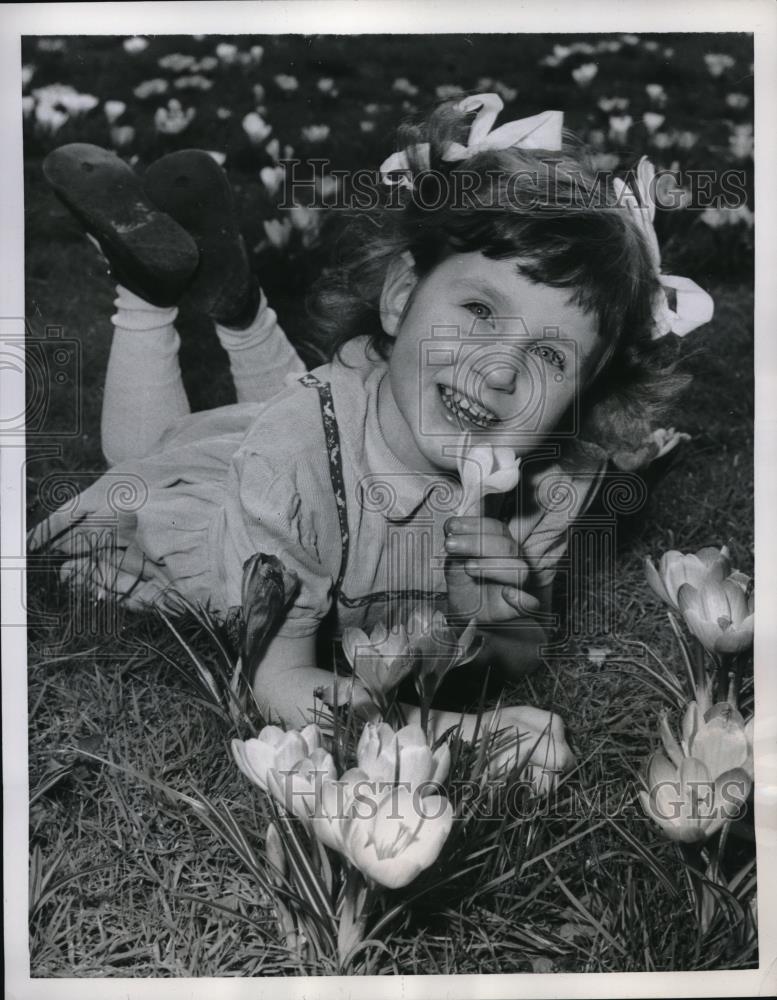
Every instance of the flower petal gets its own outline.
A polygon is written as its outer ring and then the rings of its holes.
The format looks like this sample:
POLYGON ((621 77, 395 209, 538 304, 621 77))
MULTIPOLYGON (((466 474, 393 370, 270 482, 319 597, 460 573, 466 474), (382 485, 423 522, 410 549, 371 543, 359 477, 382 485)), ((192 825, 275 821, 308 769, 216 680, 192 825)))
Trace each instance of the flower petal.
POLYGON ((671 606, 676 607, 675 602, 671 599, 663 582, 651 559, 646 557, 643 564, 647 581, 649 585, 656 595, 663 601, 671 606))
POLYGON ((430 780, 441 785, 446 779, 450 769, 451 757, 450 748, 448 743, 444 742, 433 752, 434 770, 430 780))
POLYGON ((363 648, 369 644, 369 640, 365 632, 359 628, 352 627, 344 630, 342 638, 342 647, 347 660, 353 669, 358 647, 363 648))
POLYGON ((693 757, 704 763, 713 779, 730 769, 743 766, 747 759, 747 742, 743 727, 739 722, 718 716, 703 724, 699 729, 692 743, 690 750, 693 757))
POLYGON ((754 632, 753 625, 753 616, 750 616, 743 621, 739 627, 731 626, 720 634, 716 642, 716 652, 733 654, 743 652, 752 645, 754 632))
POLYGON ((427 747, 427 741, 421 726, 415 723, 411 723, 403 727, 396 732, 396 738, 397 744, 402 750, 406 747, 427 747))
POLYGON ((374 817, 366 819, 352 818, 347 825, 345 844, 347 856, 362 872, 387 888, 400 888, 408 884, 422 871, 436 860, 451 830, 453 818, 452 808, 447 800, 434 794, 421 798, 412 794, 401 786, 385 795, 378 803, 374 817))
POLYGON ((659 734, 665 749, 669 758, 676 767, 680 767, 685 758, 681 748, 670 728, 666 712, 662 712, 659 719, 659 734))
POLYGON ((699 709, 697 703, 694 701, 689 703, 682 721, 682 736, 686 755, 691 755, 691 748, 693 740, 699 726, 699 709))
POLYGON ((321 747, 321 731, 318 725, 314 723, 306 726, 300 731, 300 735, 307 748, 307 756, 311 755, 316 749, 321 747))
POLYGON ((752 777, 742 768, 735 768, 721 774, 716 780, 714 793, 715 811, 714 815, 704 829, 706 838, 712 836, 723 824, 726 820, 735 818, 746 801, 752 786, 752 777))
POLYGON ((683 612, 684 619, 689 629, 699 640, 707 651, 712 653, 717 652, 718 648, 717 644, 722 634, 721 630, 717 622, 711 623, 703 619, 693 609, 689 609, 683 612))

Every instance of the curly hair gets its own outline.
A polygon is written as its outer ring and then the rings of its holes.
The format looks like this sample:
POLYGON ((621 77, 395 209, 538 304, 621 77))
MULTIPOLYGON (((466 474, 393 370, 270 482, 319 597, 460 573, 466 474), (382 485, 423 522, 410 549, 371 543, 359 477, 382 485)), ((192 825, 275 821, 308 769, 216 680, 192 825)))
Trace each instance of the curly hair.
POLYGON ((656 424, 687 379, 667 356, 667 344, 653 339, 653 302, 661 290, 645 237, 627 210, 619 205, 611 181, 595 171, 583 145, 567 131, 560 151, 522 149, 482 150, 454 163, 443 158, 452 142, 465 143, 472 118, 449 101, 436 108, 425 122, 400 127, 397 146, 407 153, 411 183, 386 190, 369 208, 352 214, 335 245, 335 265, 323 272, 311 294, 308 308, 331 357, 336 357, 347 340, 367 334, 372 351, 386 361, 393 343, 380 324, 379 301, 388 266, 399 254, 410 252, 420 279, 453 253, 479 252, 494 260, 515 259, 518 272, 533 282, 570 290, 571 301, 596 318, 598 330, 606 346, 602 362, 583 390, 581 438, 598 445, 608 454, 636 447, 656 424))

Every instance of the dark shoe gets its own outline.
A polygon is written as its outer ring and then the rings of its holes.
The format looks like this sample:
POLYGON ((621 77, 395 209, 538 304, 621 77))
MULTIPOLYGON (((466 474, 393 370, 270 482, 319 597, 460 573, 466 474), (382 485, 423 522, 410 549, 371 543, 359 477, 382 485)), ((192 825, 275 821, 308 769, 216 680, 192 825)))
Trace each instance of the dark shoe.
POLYGON ((200 150, 182 150, 164 156, 149 166, 144 177, 145 192, 155 205, 176 220, 193 238, 198 248, 200 263, 183 300, 222 324, 239 329, 248 325, 254 319, 258 305, 258 287, 251 275, 245 245, 239 229, 232 192, 225 173, 209 154, 200 150))
POLYGON ((150 303, 160 306, 175 305, 197 269, 199 257, 197 247, 190 235, 169 216, 160 211, 145 195, 141 181, 129 166, 114 153, 90 144, 74 143, 56 149, 45 158, 43 165, 44 176, 60 199, 98 242, 108 262, 114 279, 150 303))

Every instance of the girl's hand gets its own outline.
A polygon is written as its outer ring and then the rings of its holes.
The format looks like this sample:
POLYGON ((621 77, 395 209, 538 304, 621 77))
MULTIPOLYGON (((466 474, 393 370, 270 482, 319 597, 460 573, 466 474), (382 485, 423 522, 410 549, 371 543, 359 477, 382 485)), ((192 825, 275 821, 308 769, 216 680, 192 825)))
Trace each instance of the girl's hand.
POLYGON ((529 576, 529 565, 521 556, 519 546, 503 522, 492 517, 450 517, 445 524, 447 557, 445 567, 449 614, 464 621, 475 617, 482 624, 506 623, 525 618, 540 611, 540 601, 523 589, 529 576))

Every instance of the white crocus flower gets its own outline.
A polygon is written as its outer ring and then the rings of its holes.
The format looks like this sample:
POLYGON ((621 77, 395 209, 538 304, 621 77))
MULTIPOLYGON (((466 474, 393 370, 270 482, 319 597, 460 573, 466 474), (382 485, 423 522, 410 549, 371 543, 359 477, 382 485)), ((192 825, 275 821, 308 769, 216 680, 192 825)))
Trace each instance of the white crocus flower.
POLYGON ((652 431, 641 443, 636 449, 616 451, 612 456, 613 463, 620 469, 624 471, 633 471, 647 466, 669 453, 682 442, 690 440, 690 435, 671 428, 658 428, 652 431))
POLYGON ((661 150, 670 148, 673 144, 673 138, 668 132, 657 132, 652 137, 652 143, 656 148, 661 150))
POLYGON ((697 589, 709 581, 722 582, 731 573, 730 552, 724 545, 720 550, 713 547, 705 547, 694 553, 683 553, 674 549, 663 554, 656 569, 650 558, 646 558, 644 564, 647 582, 657 596, 676 611, 679 610, 678 593, 682 584, 690 584, 697 589))
POLYGON ((709 53, 703 56, 709 72, 713 77, 720 77, 728 69, 732 68, 735 63, 734 58, 727 54, 715 53, 709 53))
POLYGON ((178 134, 185 130, 196 115, 196 110, 192 107, 184 109, 179 101, 175 99, 170 99, 166 107, 157 108, 154 117, 155 127, 160 133, 173 135, 178 134))
POLYGON ((293 730, 285 731, 276 725, 269 725, 262 728, 257 737, 244 741, 233 738, 231 746, 234 758, 239 768, 250 780, 264 791, 268 791, 268 774, 271 769, 278 771, 289 771, 303 759, 311 757, 314 751, 321 747, 321 731, 317 725, 313 724, 304 727, 301 731, 293 730))
POLYGON ((737 92, 726 94, 726 105, 736 110, 742 110, 748 107, 750 103, 750 99, 748 95, 737 92))
POLYGON ((47 132, 56 133, 69 119, 69 115, 63 110, 55 105, 44 103, 38 103, 35 109, 35 116, 37 124, 47 132))
POLYGON ((598 72, 598 66, 594 63, 586 63, 579 66, 572 71, 572 77, 579 86, 583 87, 588 85, 596 76, 598 72))
POLYGON ((610 140, 616 143, 626 143, 629 130, 633 123, 633 118, 629 115, 619 115, 617 116, 610 116, 609 121, 609 136, 610 140))
POLYGON ((153 78, 142 82, 134 88, 133 94, 139 99, 143 100, 155 96, 159 96, 167 92, 169 85, 168 81, 161 78, 153 78))
POLYGON ((373 696, 384 697, 401 683, 413 668, 415 661, 414 651, 409 645, 407 632, 403 625, 389 632, 384 623, 378 623, 369 636, 360 628, 346 628, 343 634, 343 650, 356 676, 373 696))
POLYGON ((113 124, 117 119, 123 115, 126 110, 126 104, 119 100, 109 100, 104 102, 104 112, 109 124, 113 124))
POLYGON ((434 752, 429 748, 423 731, 418 724, 410 724, 396 731, 386 723, 366 723, 357 747, 357 758, 358 766, 372 782, 381 783, 406 782, 413 789, 427 783, 439 783, 446 779, 450 765, 450 750, 447 743, 442 743, 434 752))
POLYGON ((509 447, 484 444, 465 447, 457 458, 459 475, 463 490, 462 497, 457 514, 461 516, 471 513, 477 515, 480 511, 480 503, 485 496, 494 493, 505 493, 517 487, 520 476, 520 459, 516 457, 514 450, 509 447))
POLYGON ((218 59, 214 56, 205 56, 201 59, 191 65, 191 71, 194 73, 204 73, 211 72, 218 67, 218 59))
POLYGON ((411 97, 417 95, 420 89, 403 76, 399 78, 395 79, 392 85, 392 90, 398 93, 411 97))
POLYGON ((274 78, 274 82, 279 89, 285 93, 289 93, 296 92, 300 86, 297 79, 295 76, 287 74, 277 74, 274 78))
POLYGON ((667 97, 666 91, 662 85, 657 83, 651 83, 646 85, 645 90, 650 100, 657 105, 662 106, 666 103, 667 97))
POLYGON ((675 133, 675 141, 679 148, 686 150, 693 148, 698 141, 699 135, 689 130, 683 130, 675 133))
POLYGON ((709 838, 729 819, 734 817, 749 794, 753 776, 752 755, 752 719, 746 724, 738 711, 727 703, 719 703, 703 713, 696 702, 690 702, 682 721, 682 739, 679 743, 671 731, 665 715, 660 717, 659 730, 664 752, 656 751, 649 760, 643 772, 644 790, 638 793, 645 813, 653 819, 671 840, 687 843, 699 843, 709 838))
POLYGON ((754 212, 746 205, 742 205, 736 208, 717 208, 710 206, 702 212, 700 218, 703 223, 711 228, 715 229, 742 224, 751 229, 754 224, 754 212))
POLYGON ((129 125, 115 125, 110 130, 110 135, 113 146, 117 149, 130 145, 134 141, 136 134, 135 129, 129 125))
POLYGON ((390 790, 379 800, 366 818, 354 815, 347 824, 343 837, 346 856, 362 873, 381 885, 393 889, 404 887, 436 861, 452 828, 453 812, 450 803, 440 795, 428 795, 420 799, 403 785, 390 790))
POLYGON ((729 147, 733 155, 738 159, 745 159, 752 157, 754 149, 753 128, 751 124, 744 124, 742 125, 735 125, 729 138, 729 147))
POLYGON ((332 782, 337 780, 337 774, 333 756, 322 747, 315 747, 309 755, 288 766, 275 766, 268 769, 266 779, 267 789, 279 803, 290 813, 302 819, 311 819, 319 813, 322 788, 324 782, 332 782))
POLYGON ((292 224, 290 218, 284 218, 283 221, 276 219, 264 220, 263 225, 265 235, 270 245, 277 249, 283 249, 288 243, 291 236, 292 228, 292 224))
POLYGON ((285 176, 285 169, 278 165, 276 166, 269 166, 263 167, 260 171, 260 178, 267 192, 270 197, 274 196, 285 176))
POLYGON ((263 142, 272 133, 272 126, 263 119, 261 115, 254 111, 247 114, 242 121, 242 126, 244 131, 252 144, 257 145, 263 142))
POLYGON ((238 48, 236 45, 229 43, 220 43, 216 46, 215 53, 218 59, 223 63, 227 65, 231 65, 237 60, 238 52, 238 48))
POLYGON ((69 115, 76 115, 88 112, 99 104, 99 99, 93 95, 80 93, 69 85, 56 83, 34 90, 33 94, 39 105, 48 105, 64 111, 69 115))
POLYGON ((196 61, 194 56, 180 53, 169 53, 158 60, 159 67, 175 73, 181 73, 192 68, 196 61))
POLYGON ((311 124, 302 128, 301 133, 303 138, 310 143, 316 143, 321 142, 327 139, 330 133, 330 126, 323 124, 311 124))
POLYGON ((645 112, 642 117, 642 120, 648 133, 651 134, 655 133, 665 122, 665 116, 654 112, 645 112))
POLYGON ((179 90, 192 89, 203 91, 207 91, 211 89, 213 85, 213 81, 200 74, 193 74, 179 77, 174 81, 174 87, 179 90))
POLYGON ((598 100, 597 105, 604 113, 609 114, 615 111, 625 111, 629 104, 628 99, 616 97, 602 97, 598 100))
POLYGON ((124 40, 122 44, 124 49, 128 54, 135 55, 139 54, 147 48, 149 43, 146 38, 139 36, 134 36, 124 40))
POLYGON ((320 228, 321 220, 319 211, 305 206, 295 205, 289 211, 289 217, 292 227, 300 233, 303 246, 308 248, 316 242, 320 228))

